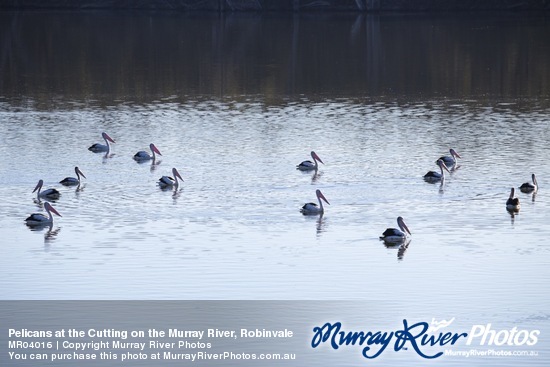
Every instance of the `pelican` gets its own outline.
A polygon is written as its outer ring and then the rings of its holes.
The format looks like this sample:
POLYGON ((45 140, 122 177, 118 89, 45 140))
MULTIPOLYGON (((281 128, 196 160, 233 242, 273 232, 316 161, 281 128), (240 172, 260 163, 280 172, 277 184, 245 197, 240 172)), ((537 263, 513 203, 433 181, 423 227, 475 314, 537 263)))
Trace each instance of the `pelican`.
POLYGON ((172 173, 174 177, 164 176, 163 176, 158 180, 159 182, 159 186, 162 188, 175 187, 177 188, 179 184, 178 179, 178 178, 182 180, 183 182, 183 179, 179 173, 176 168, 172 168, 172 173))
POLYGON ((444 162, 447 167, 451 167, 457 163, 456 157, 457 158, 461 158, 461 157, 455 150, 451 148, 449 151, 450 152, 450 156, 443 156, 438 159, 440 159, 444 162))
POLYGON ((322 214, 324 211, 322 200, 326 202, 326 203, 330 205, 328 201, 324 196, 319 189, 316 190, 316 194, 319 204, 320 205, 318 205, 314 203, 308 203, 304 204, 300 211, 301 211, 302 214, 307 215, 313 215, 322 214))
POLYGON ((313 170, 317 171, 318 167, 318 162, 320 162, 324 164, 323 162, 317 154, 313 151, 311 151, 311 156, 313 160, 313 162, 309 160, 304 161, 300 163, 300 164, 296 166, 297 169, 303 171, 309 171, 313 170))
POLYGON ((138 151, 133 157, 133 159, 139 162, 142 161, 153 160, 153 162, 156 158, 155 153, 161 155, 162 155, 155 145, 152 142, 149 146, 152 152, 152 158, 147 152, 143 151, 138 151))
POLYGON ((43 185, 43 181, 41 178, 33 191, 33 193, 37 191, 37 198, 43 198, 56 199, 60 197, 60 192, 55 189, 47 189, 43 191, 41 191, 43 185))
POLYGON ((404 242, 407 238, 407 234, 412 235, 408 228, 404 222, 403 218, 401 216, 397 218, 397 222, 399 229, 393 228, 387 228, 380 237, 380 239, 386 242, 395 244, 404 242))
POLYGON ((506 208, 511 211, 519 211, 520 207, 520 203, 519 198, 514 198, 515 190, 514 188, 511 188, 511 192, 509 197, 506 203, 506 208))
POLYGON ((49 216, 39 213, 32 213, 29 217, 25 219, 26 224, 30 226, 49 225, 53 224, 53 217, 52 213, 53 213, 61 217, 61 216, 57 211, 50 203, 47 202, 43 205, 48 215, 49 216))
POLYGON ((532 174, 532 183, 528 182, 524 183, 520 186, 520 191, 524 192, 525 193, 530 193, 538 190, 538 185, 536 179, 535 174, 532 174))
POLYGON ((67 177, 60 181, 61 184, 67 186, 72 186, 79 185, 80 183, 80 176, 86 178, 86 177, 78 167, 75 167, 75 171, 77 178, 71 177, 67 177))
POLYGON ((104 145, 99 143, 95 143, 87 149, 93 152, 108 152, 110 151, 110 147, 109 142, 115 143, 115 142, 107 133, 103 132, 102 135, 103 139, 104 139, 106 144, 104 145))
POLYGON ((443 181, 445 177, 444 174, 444 170, 448 172, 450 172, 449 170, 442 159, 438 159, 437 164, 440 168, 440 173, 434 171, 430 171, 426 174, 423 176, 425 181, 430 182, 434 182, 443 181))

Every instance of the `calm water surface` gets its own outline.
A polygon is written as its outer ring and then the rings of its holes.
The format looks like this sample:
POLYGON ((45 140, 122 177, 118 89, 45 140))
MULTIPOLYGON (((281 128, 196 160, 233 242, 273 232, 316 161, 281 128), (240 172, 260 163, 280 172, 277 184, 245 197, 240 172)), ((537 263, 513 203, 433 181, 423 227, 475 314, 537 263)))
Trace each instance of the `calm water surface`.
POLYGON ((234 16, 181 19, 167 14, 130 16, 96 13, 67 18, 75 31, 65 35, 55 27, 47 35, 29 30, 54 24, 67 15, 54 13, 44 16, 5 13, 0 99, 1 157, 0 194, 3 198, 0 220, 2 299, 317 299, 382 300, 400 307, 425 310, 431 319, 443 307, 442 319, 450 314, 466 320, 511 320, 549 330, 548 312, 550 185, 550 132, 549 23, 543 19, 483 18, 336 17, 327 42, 311 36, 328 34, 326 19, 234 16), (53 204, 64 217, 56 217, 52 230, 30 230, 23 221, 32 212, 43 212, 43 204, 31 192, 39 178, 62 193, 53 204), (422 177, 451 146, 461 154, 460 166, 442 185, 425 183, 422 177), (413 234, 407 248, 387 248, 378 238, 386 227, 395 227, 396 216, 403 216, 413 234), (523 208, 513 216, 504 209, 509 190, 527 181, 536 172, 541 189, 535 194, 518 193, 523 208), (318 187, 330 202, 323 217, 305 217, 298 212, 302 204, 313 200, 318 187), (157 165, 134 163, 132 156, 154 142, 162 153, 157 165), (170 173, 177 166, 185 181, 178 191, 158 189, 157 179, 170 173), (312 149, 325 161, 317 174, 297 172, 294 165, 308 158, 312 149), (101 140, 103 130, 116 140, 109 158, 87 151, 88 146, 101 140), (57 182, 73 173, 76 165, 88 176, 80 188, 60 186, 57 182), (125 30, 101 39, 122 21, 125 30))

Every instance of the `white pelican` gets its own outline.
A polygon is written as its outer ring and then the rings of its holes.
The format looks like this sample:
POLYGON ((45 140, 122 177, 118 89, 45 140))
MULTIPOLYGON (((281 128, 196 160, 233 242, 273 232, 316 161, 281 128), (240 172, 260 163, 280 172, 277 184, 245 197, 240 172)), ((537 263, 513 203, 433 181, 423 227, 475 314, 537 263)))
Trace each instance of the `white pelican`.
POLYGON ((149 146, 152 152, 152 158, 147 152, 143 151, 138 151, 133 157, 133 159, 139 162, 140 161, 155 160, 156 158, 155 153, 161 155, 162 155, 155 145, 152 142, 149 146))
POLYGON ((29 217, 25 219, 27 225, 32 226, 49 225, 53 224, 53 217, 52 213, 53 213, 61 217, 61 216, 53 206, 47 202, 43 205, 48 215, 49 216, 39 213, 32 213, 29 217))
POLYGON ((176 189, 179 185, 178 178, 182 180, 183 182, 183 179, 179 173, 176 168, 172 168, 172 173, 174 177, 164 176, 163 176, 157 181, 159 181, 159 185, 161 188, 176 187, 176 189))
POLYGON ((538 185, 536 179, 535 174, 532 174, 532 183, 528 182, 524 183, 520 186, 520 191, 524 192, 525 193, 530 193, 538 190, 538 185))
POLYGON ((316 190, 316 194, 319 204, 320 205, 318 205, 314 203, 308 203, 304 204, 300 211, 301 211, 302 214, 307 215, 313 215, 322 214, 324 211, 322 200, 326 202, 326 203, 330 205, 328 201, 324 196, 319 189, 316 190))
POLYGON ((407 238, 407 234, 412 235, 408 228, 404 222, 403 218, 401 216, 397 218, 397 222, 399 229, 393 228, 387 228, 380 237, 380 239, 386 242, 395 244, 404 242, 407 238))
POLYGON ((509 197, 506 203, 506 208, 511 211, 519 211, 520 207, 520 203, 519 198, 514 198, 515 190, 514 188, 511 188, 511 192, 509 197))
POLYGON ((303 171, 309 171, 313 170, 317 171, 318 167, 318 162, 320 162, 324 164, 323 162, 317 154, 313 151, 311 151, 311 156, 313 160, 313 162, 309 160, 304 161, 300 163, 300 164, 296 166, 297 169, 303 171))
POLYGON ((451 148, 449 151, 450 152, 450 156, 443 156, 438 159, 440 159, 444 162, 447 167, 451 167, 455 165, 457 162, 456 158, 461 158, 461 157, 455 150, 451 148))
POLYGON ((440 173, 434 171, 430 171, 426 174, 423 176, 425 181, 430 182, 434 182, 443 181, 445 177, 444 176, 444 170, 448 171, 446 172, 450 172, 449 170, 442 159, 440 159, 436 162, 440 169, 440 173))
POLYGON ((56 199, 60 197, 60 194, 58 190, 54 189, 47 189, 43 191, 41 191, 43 185, 43 181, 41 178, 33 191, 33 193, 37 191, 37 198, 43 198, 56 199))
POLYGON ((110 151, 110 147, 109 142, 115 143, 115 142, 107 133, 103 132, 102 135, 103 139, 104 139, 106 144, 104 145, 99 143, 95 143, 87 149, 93 152, 108 152, 110 151))
POLYGON ((71 177, 67 177, 60 181, 61 184, 67 186, 72 186, 79 185, 80 183, 80 176, 86 178, 86 177, 78 167, 75 167, 75 171, 77 178, 71 177))

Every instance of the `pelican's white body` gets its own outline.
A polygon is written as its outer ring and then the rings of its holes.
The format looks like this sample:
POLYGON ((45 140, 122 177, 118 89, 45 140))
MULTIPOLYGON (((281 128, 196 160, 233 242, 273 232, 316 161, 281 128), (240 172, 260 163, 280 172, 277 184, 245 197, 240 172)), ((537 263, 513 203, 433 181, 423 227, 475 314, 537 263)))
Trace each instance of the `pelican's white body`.
POLYGON ((387 228, 384 232, 380 239, 388 243, 397 244, 404 242, 408 237, 406 236, 411 234, 402 217, 398 217, 397 222, 399 229, 395 228, 387 228))
POLYGON ((155 153, 161 155, 162 155, 160 152, 152 142, 149 147, 152 153, 152 156, 148 153, 145 151, 138 151, 133 157, 133 159, 139 162, 151 160, 155 160, 156 158, 155 153))

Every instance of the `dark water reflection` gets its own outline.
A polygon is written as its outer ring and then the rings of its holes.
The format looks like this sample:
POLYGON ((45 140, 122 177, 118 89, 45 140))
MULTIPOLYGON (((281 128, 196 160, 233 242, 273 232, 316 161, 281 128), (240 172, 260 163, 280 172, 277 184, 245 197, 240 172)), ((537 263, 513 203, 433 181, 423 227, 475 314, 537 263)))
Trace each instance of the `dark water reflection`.
POLYGON ((386 96, 413 99, 472 96, 478 97, 532 98, 550 95, 550 22, 543 16, 522 13, 496 17, 487 15, 329 15, 322 14, 291 16, 284 15, 218 14, 83 12, 1 12, 0 17, 0 97, 12 99, 25 96, 44 106, 52 106, 56 99, 78 101, 95 99, 106 104, 117 104, 126 101, 141 103, 170 98, 178 100, 207 96, 231 97, 260 95, 269 103, 293 96, 322 97, 386 96))

